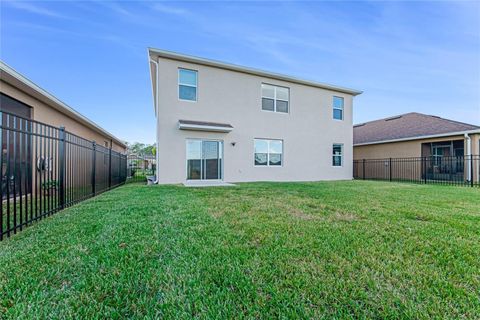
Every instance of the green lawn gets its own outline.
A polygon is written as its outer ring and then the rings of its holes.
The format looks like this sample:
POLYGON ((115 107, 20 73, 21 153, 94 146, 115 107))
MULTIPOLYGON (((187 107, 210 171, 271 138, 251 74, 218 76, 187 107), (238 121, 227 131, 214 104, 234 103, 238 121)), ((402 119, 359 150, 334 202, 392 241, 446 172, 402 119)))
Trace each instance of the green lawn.
POLYGON ((0 318, 154 318, 296 318, 478 318, 480 314, 480 189, 473 188, 417 185, 362 181, 309 183, 251 183, 229 188, 186 188, 178 186, 149 186, 130 184, 88 200, 44 220, 0 244, 0 318))

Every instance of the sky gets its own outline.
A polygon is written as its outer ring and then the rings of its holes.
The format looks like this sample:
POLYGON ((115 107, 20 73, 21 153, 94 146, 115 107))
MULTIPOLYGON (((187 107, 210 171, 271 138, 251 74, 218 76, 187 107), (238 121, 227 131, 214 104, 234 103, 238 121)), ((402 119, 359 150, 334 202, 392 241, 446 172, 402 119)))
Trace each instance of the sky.
POLYGON ((47 91, 123 140, 130 142, 154 143, 155 139, 155 122, 147 53, 147 47, 159 48, 361 90, 363 94, 354 98, 354 124, 414 111, 480 125, 480 1, 404 2, 271 2, 188 2, 38 1, 26 2, 0 0, 0 59, 47 91))

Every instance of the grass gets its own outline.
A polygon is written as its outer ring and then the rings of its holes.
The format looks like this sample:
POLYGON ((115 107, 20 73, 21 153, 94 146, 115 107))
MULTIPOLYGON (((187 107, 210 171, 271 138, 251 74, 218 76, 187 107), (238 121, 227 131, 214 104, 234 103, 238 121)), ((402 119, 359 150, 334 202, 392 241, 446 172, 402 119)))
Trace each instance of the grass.
POLYGON ((478 318, 480 311, 480 190, 473 188, 416 185, 362 181, 309 183, 252 183, 230 188, 186 188, 178 186, 148 186, 129 184, 86 201, 48 218, 0 244, 0 318, 218 318, 436 318, 478 318))
MULTIPOLYGON (((60 210, 60 197, 59 190, 49 194, 44 189, 36 190, 34 188, 33 192, 19 196, 10 198, 10 201, 2 200, 2 206, 3 214, 0 218, 0 223, 3 229, 4 237, 8 235, 8 229, 11 235, 21 231, 36 222, 36 220, 44 219, 60 210)), ((68 187, 66 190, 66 202, 70 205, 81 201, 92 196, 91 191, 91 187, 85 186, 80 187, 68 187)), ((141 179, 134 182, 141 182, 141 179)), ((100 190, 101 193, 106 190, 100 190)))

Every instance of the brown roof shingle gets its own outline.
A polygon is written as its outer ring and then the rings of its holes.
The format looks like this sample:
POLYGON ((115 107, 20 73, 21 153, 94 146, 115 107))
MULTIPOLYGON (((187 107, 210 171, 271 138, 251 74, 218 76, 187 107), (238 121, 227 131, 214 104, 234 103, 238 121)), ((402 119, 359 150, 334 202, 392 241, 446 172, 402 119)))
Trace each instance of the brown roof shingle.
POLYGON ((442 118, 435 116, 413 112, 405 114, 355 125, 354 124, 353 135, 354 144, 371 143, 399 139, 412 138, 423 136, 459 132, 471 130, 480 129, 479 126, 464 123, 442 118))

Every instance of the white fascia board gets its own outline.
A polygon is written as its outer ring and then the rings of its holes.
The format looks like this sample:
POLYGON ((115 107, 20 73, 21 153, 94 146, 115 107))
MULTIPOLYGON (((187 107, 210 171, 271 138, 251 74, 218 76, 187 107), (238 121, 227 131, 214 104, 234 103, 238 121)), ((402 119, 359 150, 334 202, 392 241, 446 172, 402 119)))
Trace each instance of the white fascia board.
POLYGON ((395 139, 378 141, 363 143, 354 144, 353 146, 363 146, 368 145, 381 144, 399 142, 415 140, 420 140, 434 138, 438 138, 445 137, 462 135, 467 134, 480 134, 480 129, 474 129, 476 130, 461 131, 457 132, 453 132, 441 134, 428 135, 420 136, 395 139))

